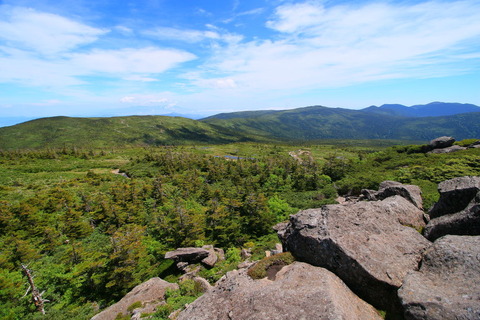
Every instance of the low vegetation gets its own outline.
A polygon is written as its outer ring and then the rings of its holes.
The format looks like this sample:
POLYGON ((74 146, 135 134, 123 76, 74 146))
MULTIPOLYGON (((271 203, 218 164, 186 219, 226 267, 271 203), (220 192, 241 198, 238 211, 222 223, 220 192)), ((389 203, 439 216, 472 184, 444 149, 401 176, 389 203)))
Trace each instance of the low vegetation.
POLYGON ((285 252, 268 257, 266 257, 259 261, 252 267, 248 271, 248 275, 253 279, 261 279, 267 277, 270 269, 273 267, 278 267, 279 270, 281 267, 294 263, 295 259, 290 252, 285 252))
MULTIPOLYGON (((401 146, 387 147, 373 143, 352 145, 351 141, 332 141, 324 145, 301 145, 240 143, 217 145, 134 148, 107 148, 93 149, 71 148, 0 151, 0 267, 0 319, 87 319, 100 309, 118 300, 136 285, 157 275, 175 282, 179 275, 171 261, 163 259, 164 253, 177 247, 213 244, 226 250, 227 259, 213 269, 201 271, 201 275, 213 283, 239 263, 239 248, 248 247, 256 260, 276 241, 272 226, 301 209, 335 203, 338 195, 357 195, 362 188, 376 189, 382 180, 392 180, 419 185, 422 189, 426 209, 437 200, 437 182, 462 175, 480 175, 480 149, 469 149, 449 154, 429 154, 421 152, 418 146, 401 146), (44 292, 46 315, 38 314, 26 291, 28 286, 20 268, 22 263, 34 272, 36 286, 44 292)), ((154 315, 159 319, 185 301, 182 297, 196 297, 197 292, 192 288, 169 295, 165 313, 154 315)))

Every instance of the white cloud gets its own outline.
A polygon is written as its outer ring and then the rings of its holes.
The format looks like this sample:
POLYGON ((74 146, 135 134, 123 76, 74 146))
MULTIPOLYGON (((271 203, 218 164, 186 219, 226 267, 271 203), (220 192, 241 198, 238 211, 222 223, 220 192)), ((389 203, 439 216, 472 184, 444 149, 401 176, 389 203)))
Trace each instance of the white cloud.
POLYGON ((283 5, 277 8, 274 15, 265 25, 278 33, 277 37, 266 40, 233 43, 218 48, 206 66, 204 75, 199 74, 192 80, 199 85, 210 82, 212 72, 234 79, 237 89, 242 90, 247 94, 269 90, 305 90, 344 86, 383 79, 435 77, 439 75, 453 75, 477 68, 480 62, 474 56, 480 49, 480 2, 473 1, 431 1, 411 5, 390 3, 372 3, 348 5, 326 6, 317 1, 283 5))
POLYGON ((215 78, 211 79, 199 79, 196 81, 196 85, 203 87, 209 88, 220 89, 233 89, 237 87, 237 85, 234 79, 230 78, 215 78))
POLYGON ((0 38, 8 43, 23 49, 30 50, 43 54, 49 55, 67 51, 86 44, 92 43, 108 31, 92 27, 86 25, 55 14, 46 13, 27 8, 0 6, 0 38))
POLYGON ((135 97, 129 96, 124 96, 126 97, 122 97, 120 100, 120 102, 125 103, 131 103, 135 102, 135 97))
POLYGON ((140 75, 131 75, 133 76, 128 76, 123 78, 124 80, 131 81, 148 82, 155 82, 159 80, 157 79, 140 75))
POLYGON ((174 99, 174 94, 168 92, 164 92, 159 94, 134 94, 126 96, 120 98, 120 102, 137 106, 157 106, 161 107, 165 109, 170 109, 176 106, 177 102, 174 99))
POLYGON ((71 63, 83 70, 82 74, 87 74, 99 72, 101 73, 122 74, 136 73, 145 74, 154 74, 161 73, 183 62, 189 61, 196 58, 193 54, 183 51, 172 49, 161 49, 152 47, 138 49, 130 48, 126 48, 118 50, 103 50, 97 49, 87 53, 71 54, 70 59, 71 63))
POLYGON ((218 33, 210 30, 204 31, 195 30, 187 29, 182 29, 166 27, 159 27, 152 30, 146 31, 145 32, 146 35, 152 36, 158 39, 165 40, 175 40, 188 42, 193 43, 199 42, 210 39, 218 40, 222 37, 218 33))

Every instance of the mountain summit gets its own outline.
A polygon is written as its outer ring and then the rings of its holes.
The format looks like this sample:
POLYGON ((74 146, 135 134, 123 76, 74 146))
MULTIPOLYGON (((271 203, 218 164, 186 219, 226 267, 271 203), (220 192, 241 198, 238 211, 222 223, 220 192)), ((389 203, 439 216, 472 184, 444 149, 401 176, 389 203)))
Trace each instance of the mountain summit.
POLYGON ((480 107, 472 104, 453 103, 437 102, 433 102, 425 105, 414 105, 409 107, 399 104, 385 104, 379 107, 375 106, 371 106, 361 110, 363 111, 373 113, 407 117, 428 117, 447 116, 472 112, 480 112, 480 107))

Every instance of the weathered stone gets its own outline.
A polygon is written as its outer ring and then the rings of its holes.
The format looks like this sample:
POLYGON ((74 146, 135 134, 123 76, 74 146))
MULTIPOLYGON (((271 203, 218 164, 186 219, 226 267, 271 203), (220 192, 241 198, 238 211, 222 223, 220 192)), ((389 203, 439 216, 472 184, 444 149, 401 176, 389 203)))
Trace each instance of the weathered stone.
POLYGON ((241 269, 248 268, 254 264, 256 262, 252 262, 248 260, 246 260, 242 262, 237 265, 237 269, 241 269))
POLYGON ((466 147, 463 147, 456 145, 448 147, 439 149, 435 149, 429 152, 430 153, 438 154, 449 153, 455 152, 467 149, 466 147))
POLYGON ((341 319, 358 320, 381 319, 375 309, 354 295, 342 281, 332 273, 327 270, 303 263, 297 262, 289 266, 286 266, 277 273, 274 281, 266 279, 254 280, 249 277, 245 269, 232 271, 222 278, 212 290, 206 293, 188 306, 178 316, 177 320, 227 320, 231 319, 242 320, 284 320, 296 319, 300 320, 321 319, 341 319))
POLYGON ((218 258, 215 251, 213 246, 211 245, 206 245, 201 248, 204 249, 208 251, 208 256, 201 261, 202 264, 209 268, 213 268, 218 260, 218 258))
POLYGON ((240 253, 240 257, 243 259, 247 259, 251 257, 252 253, 251 255, 251 250, 249 249, 242 248, 240 253))
POLYGON ((456 140, 452 137, 444 136, 437 138, 430 141, 429 146, 433 149, 446 148, 452 146, 455 141, 456 140))
POLYGON ((399 196, 393 196, 382 201, 368 202, 359 202, 349 205, 330 205, 317 209, 304 210, 295 215, 291 216, 289 224, 286 229, 278 232, 285 248, 289 251, 299 260, 307 262, 313 265, 327 268, 338 276, 356 293, 363 299, 380 309, 398 311, 399 304, 396 295, 396 291, 402 284, 404 276, 411 270, 416 270, 419 262, 425 249, 432 244, 415 230, 401 224, 420 226, 424 226, 422 211, 407 200, 399 196))
POLYGON ((422 261, 420 270, 407 275, 403 285, 399 291, 399 296, 404 309, 406 320, 430 320, 447 319, 476 320, 480 319, 480 237, 460 236, 446 236, 437 240, 434 244, 426 253, 422 261))
POLYGON ((165 259, 172 259, 177 262, 186 262, 190 264, 199 262, 205 258, 209 256, 209 251, 202 248, 197 248, 190 247, 186 248, 179 248, 173 251, 170 251, 165 254, 165 259))
POLYGON ((214 248, 214 250, 217 256, 219 261, 221 261, 225 260, 225 254, 223 249, 219 248, 214 248))
POLYGON ((207 280, 201 277, 196 276, 196 277, 193 278, 193 280, 196 284, 197 283, 204 293, 209 291, 213 289, 213 288, 207 280))
POLYGON ((473 200, 469 204, 467 208, 457 213, 442 216, 430 220, 424 230, 424 236, 431 241, 433 241, 445 235, 480 235, 480 191, 473 200))
POLYGON ((377 200, 375 196, 375 194, 379 191, 367 189, 362 189, 361 192, 360 200, 364 200, 375 201, 377 200))
POLYGON ((467 208, 480 190, 480 176, 466 176, 444 181, 439 184, 438 189, 440 196, 439 201, 428 211, 431 218, 439 217, 445 215, 459 212, 467 208))
POLYGON ((406 199, 420 209, 423 209, 423 201, 421 195, 421 190, 418 186, 414 185, 405 185, 398 182, 392 181, 385 181, 380 184, 379 191, 374 194, 374 198, 377 200, 382 200, 392 196, 398 195, 406 199))
MULTIPOLYGON (((155 277, 139 285, 134 288, 118 302, 112 305, 103 311, 91 318, 91 320, 115 320, 118 314, 126 315, 130 315, 130 311, 127 310, 130 306, 137 302, 141 302, 142 306, 139 310, 144 313, 153 313, 156 307, 164 303, 164 297, 166 289, 178 289, 178 285, 163 280, 157 277, 155 277)), ((136 308, 136 313, 140 312, 136 308)))

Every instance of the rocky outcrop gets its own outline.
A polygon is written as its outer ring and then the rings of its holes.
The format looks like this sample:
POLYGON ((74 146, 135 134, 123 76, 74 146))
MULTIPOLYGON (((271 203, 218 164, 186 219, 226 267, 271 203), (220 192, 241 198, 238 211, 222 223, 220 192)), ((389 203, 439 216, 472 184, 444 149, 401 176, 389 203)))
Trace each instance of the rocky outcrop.
POLYGON ((202 264, 210 268, 214 267, 218 259, 213 246, 211 245, 207 245, 202 247, 202 249, 204 249, 208 251, 208 256, 201 260, 202 264))
POLYGON ((423 212, 407 200, 399 196, 393 196, 382 201, 368 202, 359 202, 347 205, 330 205, 317 209, 304 210, 295 215, 291 216, 290 221, 286 227, 278 232, 285 248, 293 254, 298 260, 329 269, 338 276, 356 293, 364 300, 381 309, 396 311, 399 306, 396 294, 397 289, 402 285, 404 277, 409 271, 416 270, 424 251, 432 244, 414 229, 403 225, 424 226, 423 217, 423 212))
POLYGON ((209 256, 209 251, 202 248, 197 248, 189 247, 187 248, 179 248, 173 251, 170 251, 165 254, 165 259, 173 259, 176 263, 181 262, 186 262, 190 264, 193 263, 197 263, 209 256))
POLYGON ((444 148, 451 147, 455 141, 455 140, 453 137, 443 136, 432 140, 431 140, 429 144, 427 145, 432 149, 440 149, 444 148))
POLYGON ((297 262, 285 267, 277 273, 274 281, 266 279, 254 280, 249 277, 245 269, 230 272, 219 281, 214 289, 200 297, 179 314, 177 320, 252 320, 260 319, 264 320, 317 319, 342 319, 357 320, 382 319, 377 313, 373 307, 356 297, 340 279, 327 270, 303 263, 297 262))
POLYGON ((437 240, 424 256, 420 270, 407 275, 403 285, 399 291, 401 302, 404 309, 406 320, 426 320, 449 319, 474 320, 480 319, 480 237, 458 236, 446 236, 437 240))
POLYGON ((429 212, 431 218, 424 231, 424 235, 432 241, 448 234, 463 235, 480 235, 480 177, 466 176, 445 181, 439 184, 440 199, 432 208, 429 212))
POLYGON ((468 149, 465 147, 463 147, 456 145, 448 147, 439 149, 435 149, 431 151, 430 152, 430 153, 439 154, 456 152, 459 151, 468 149))
POLYGON ((178 285, 163 280, 157 277, 155 277, 137 286, 119 301, 98 314, 91 318, 91 320, 112 320, 116 319, 118 314, 124 315, 122 316, 133 314, 134 310, 127 310, 135 303, 140 302, 139 310, 134 313, 153 313, 156 307, 164 303, 165 293, 166 289, 178 289, 178 285))
POLYGON ((206 267, 210 268, 214 267, 218 260, 224 260, 224 253, 223 249, 215 248, 211 245, 205 245, 201 248, 190 247, 184 248, 179 248, 173 251, 170 251, 165 254, 165 259, 173 259, 176 263, 178 269, 186 273, 192 273, 196 268, 191 266, 192 264, 201 263, 206 267))
POLYGON ((362 194, 363 198, 371 201, 382 200, 397 195, 402 197, 408 200, 418 208, 423 210, 423 201, 421 195, 421 191, 419 187, 414 185, 405 185, 401 183, 394 181, 385 181, 380 184, 378 191, 363 189, 362 194))
POLYGON ((459 212, 467 208, 480 190, 480 176, 466 176, 452 179, 441 182, 438 186, 438 190, 440 194, 440 197, 438 201, 428 212, 431 218, 436 218, 440 216, 459 212))

